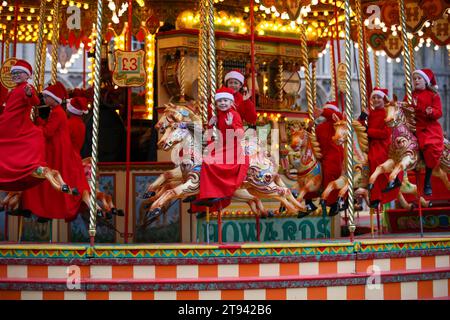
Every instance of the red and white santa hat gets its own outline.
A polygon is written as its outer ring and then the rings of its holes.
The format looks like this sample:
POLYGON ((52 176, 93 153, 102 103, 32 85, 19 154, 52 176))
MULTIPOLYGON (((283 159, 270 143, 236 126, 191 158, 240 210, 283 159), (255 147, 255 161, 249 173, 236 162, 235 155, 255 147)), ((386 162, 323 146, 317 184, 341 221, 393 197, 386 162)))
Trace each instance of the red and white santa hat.
POLYGON ((244 80, 245 78, 243 74, 238 70, 235 69, 227 73, 224 78, 224 81, 226 84, 229 79, 234 79, 238 80, 242 84, 244 84, 244 80))
POLYGON ((75 97, 69 100, 68 101, 67 106, 67 110, 72 113, 80 116, 88 113, 88 102, 86 98, 80 97, 75 97))
POLYGON ((216 91, 215 97, 215 101, 225 98, 233 101, 234 103, 234 93, 233 89, 225 87, 222 87, 216 91))
POLYGON ((432 70, 430 69, 425 68, 423 69, 418 69, 413 72, 413 74, 416 73, 420 75, 425 81, 427 85, 436 87, 437 90, 437 84, 436 79, 432 70))
POLYGON ((42 93, 51 97, 60 104, 63 100, 67 98, 67 91, 64 86, 59 82, 57 82, 53 85, 51 85, 45 89, 42 93))
POLYGON ((323 107, 323 109, 330 109, 335 111, 340 112, 339 107, 338 109, 338 105, 336 101, 328 101, 328 103, 327 101, 323 107))
POLYGON ((15 65, 11 68, 11 72, 18 71, 22 71, 28 74, 28 76, 31 76, 32 72, 32 68, 30 64, 26 61, 21 59, 16 61, 15 65))
POLYGON ((371 98, 374 95, 378 95, 382 97, 383 98, 387 98, 388 100, 388 89, 383 88, 375 87, 372 92, 371 94, 371 98))

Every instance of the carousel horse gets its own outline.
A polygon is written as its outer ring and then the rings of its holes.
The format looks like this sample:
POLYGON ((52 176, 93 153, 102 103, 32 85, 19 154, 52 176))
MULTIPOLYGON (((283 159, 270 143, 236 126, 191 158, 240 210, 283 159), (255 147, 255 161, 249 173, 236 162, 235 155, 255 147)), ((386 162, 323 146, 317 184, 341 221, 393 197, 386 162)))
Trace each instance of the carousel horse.
MULTIPOLYGON (((116 208, 114 203, 112 200, 112 196, 103 192, 99 191, 99 185, 97 181, 97 190, 96 194, 97 204, 96 203, 97 209, 97 216, 101 216, 105 217, 109 219, 113 216, 111 215, 124 216, 123 210, 116 208)), ((90 157, 82 159, 83 169, 84 167, 85 175, 89 183, 91 180, 91 158, 90 157)), ((83 202, 89 207, 89 198, 83 198, 83 202)))
MULTIPOLYGON (((304 197, 307 193, 316 192, 320 190, 322 183, 322 175, 320 161, 322 157, 320 147, 315 137, 312 133, 307 132, 305 128, 301 126, 290 129, 291 137, 291 145, 286 147, 289 151, 288 156, 289 160, 297 170, 296 179, 299 192, 297 198, 297 202, 302 202, 304 197)), ((286 175, 290 176, 291 174, 286 170, 286 175)), ((294 177, 289 177, 293 180, 294 177)))
MULTIPOLYGON (((368 138, 364 126, 359 122, 353 119, 352 123, 353 131, 353 140, 354 160, 353 169, 354 175, 353 177, 355 193, 355 197, 362 197, 369 204, 367 188, 369 172, 368 157, 367 158, 368 148, 368 138)), ((344 162, 342 175, 337 179, 329 183, 326 187, 321 196, 321 201, 325 201, 332 191, 337 189, 339 190, 338 199, 343 200, 348 190, 348 180, 345 173, 347 158, 345 158, 344 162)), ((347 150, 348 146, 346 142, 347 136, 346 120, 341 120, 335 114, 333 116, 335 130, 335 134, 331 139, 338 145, 344 145, 344 149, 347 150)))
MULTIPOLYGON (((374 183, 379 175, 385 173, 390 173, 389 178, 389 183, 388 188, 396 185, 395 180, 399 172, 404 171, 413 170, 424 166, 423 161, 420 157, 417 138, 414 134, 415 128, 414 110, 412 106, 409 106, 405 103, 396 101, 396 98, 386 106, 386 116, 385 121, 387 125, 393 129, 392 143, 389 149, 389 159, 382 164, 378 166, 369 179, 370 184, 374 183)), ((444 150, 440 159, 440 165, 434 168, 432 172, 433 176, 439 177, 442 181, 447 189, 450 190, 450 183, 447 175, 450 171, 450 152, 449 150, 450 144, 448 140, 444 138, 444 150)), ((417 188, 415 188, 415 194, 417 194, 417 188)))
MULTIPOLYGON (((189 111, 184 107, 172 106, 167 109, 164 116, 160 119, 159 128, 163 128, 164 133, 157 145, 165 151, 173 150, 178 144, 183 151, 183 158, 178 167, 172 170, 171 175, 163 174, 147 188, 147 192, 160 192, 156 200, 152 204, 148 213, 150 220, 162 214, 161 208, 172 200, 198 195, 200 185, 201 147, 194 145, 194 123, 200 123, 199 112, 195 112, 195 106, 189 111), (171 189, 167 188, 168 183, 174 183, 178 186, 171 189), (181 173, 181 183, 177 184, 181 173), (171 180, 167 178, 177 177, 171 180)), ((233 199, 246 202, 254 213, 265 217, 267 213, 258 197, 276 199, 282 202, 290 212, 296 212, 305 208, 293 196, 289 189, 284 184, 276 171, 276 167, 271 160, 267 158, 263 152, 253 152, 249 153, 250 165, 246 178, 241 187, 234 193, 233 199)))
MULTIPOLYGON (((355 197, 362 197, 369 206, 369 197, 368 192, 370 180, 368 177, 369 173, 368 168, 368 158, 367 160, 368 144, 367 135, 363 126, 356 120, 352 122, 354 129, 355 163, 354 168, 357 173, 355 177, 355 197)), ((398 200, 402 208, 407 209, 413 209, 413 205, 408 203, 402 194, 417 194, 417 186, 409 182, 407 175, 405 175, 403 180, 397 200, 398 200)), ((331 139, 340 146, 345 143, 347 135, 347 128, 345 120, 335 119, 335 136, 331 139)), ((348 187, 344 173, 340 178, 336 180, 336 188, 340 189, 339 196, 342 200, 349 188, 348 187), (341 184, 345 181, 345 185, 341 184), (345 188, 341 189, 343 185, 345 188)), ((423 206, 429 206, 429 202, 422 198, 420 199, 423 206)))

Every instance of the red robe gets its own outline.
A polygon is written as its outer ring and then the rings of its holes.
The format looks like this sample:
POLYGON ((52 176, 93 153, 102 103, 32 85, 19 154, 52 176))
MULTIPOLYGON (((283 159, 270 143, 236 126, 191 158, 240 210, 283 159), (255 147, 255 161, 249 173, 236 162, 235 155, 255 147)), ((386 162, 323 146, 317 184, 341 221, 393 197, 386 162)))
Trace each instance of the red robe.
POLYGON ((75 115, 71 115, 68 119, 68 123, 69 127, 70 137, 72 144, 73 148, 75 149, 77 153, 80 153, 84 143, 85 137, 85 132, 86 130, 85 125, 81 117, 75 115))
POLYGON ((67 117, 62 107, 59 105, 52 109, 49 117, 47 121, 39 119, 39 125, 41 125, 46 139, 46 159, 50 167, 54 169, 59 170, 65 182, 71 187, 76 187, 80 194, 79 196, 68 195, 53 189, 48 180, 38 186, 23 192, 23 207, 30 210, 38 216, 53 219, 64 219, 67 221, 73 220, 78 212, 81 202, 81 196, 84 190, 90 190, 87 182, 79 153, 72 146, 71 142, 67 117))
MULTIPOLYGON (((335 144, 332 139, 335 133, 334 124, 332 117, 333 114, 337 114, 342 119, 342 113, 327 108, 323 110, 322 115, 326 120, 316 127, 316 134, 321 150, 323 156, 321 162, 322 166, 323 180, 322 184, 325 189, 328 184, 341 176, 344 159, 344 148, 335 144)), ((327 200, 327 205, 331 205, 337 201, 338 194, 339 190, 331 192, 327 200)))
POLYGON ((235 91, 234 95, 234 99, 236 107, 237 112, 240 114, 242 120, 246 122, 250 125, 254 125, 256 124, 257 116, 255 105, 250 99, 244 100, 244 99, 241 93, 235 91))
POLYGON ((439 160, 444 149, 443 138, 443 131, 438 119, 442 117, 442 109, 441 100, 439 94, 435 93, 427 89, 425 90, 415 90, 412 95, 413 99, 413 104, 415 108, 416 128, 416 135, 419 143, 419 147, 423 154, 426 167, 433 168, 439 165, 439 160), (428 106, 432 106, 432 115, 427 115, 425 110, 428 106))
MULTIPOLYGON (((380 108, 371 110, 368 119, 368 125, 369 149, 368 158, 369 162, 370 174, 374 172, 377 166, 385 162, 388 158, 389 147, 391 143, 392 133, 392 129, 385 124, 386 110, 383 108, 380 108)), ((370 200, 372 201, 379 200, 381 204, 387 203, 396 199, 398 195, 400 188, 394 189, 386 193, 382 193, 382 190, 385 189, 389 181, 389 174, 383 174, 378 177, 370 194, 370 200)), ((403 176, 403 175, 401 172, 398 176, 401 181, 403 176)))
MULTIPOLYGON (((224 208, 229 205, 231 196, 240 187, 246 176, 249 165, 249 161, 248 156, 244 155, 244 151, 241 145, 243 134, 243 126, 241 118, 237 111, 232 108, 224 112, 217 109, 217 128, 225 141, 221 150, 212 150, 211 155, 204 157, 200 174, 200 192, 197 200, 202 200, 210 198, 229 198, 221 202, 220 207, 224 208), (242 137, 235 137, 231 142, 227 143, 226 138, 226 129, 241 130, 242 137), (227 125, 225 121, 229 112, 233 115, 233 119, 231 125, 227 125), (230 156, 230 152, 233 152, 233 157, 230 156)), ((210 143, 209 147, 213 147, 210 143)))
POLYGON ((34 186, 44 181, 43 179, 34 178, 30 175, 40 166, 47 166, 45 159, 45 142, 42 130, 34 125, 30 118, 31 106, 39 104, 39 100, 33 87, 31 97, 27 97, 24 90, 27 83, 21 83, 14 88, 6 97, 6 103, 4 112, 0 116, 0 149, 1 153, 0 162, 0 190, 13 191, 21 191, 34 186))
POLYGON ((6 101, 6 100, 8 93, 8 89, 6 88, 0 83, 0 113, 1 115, 4 109, 4 104, 6 101))

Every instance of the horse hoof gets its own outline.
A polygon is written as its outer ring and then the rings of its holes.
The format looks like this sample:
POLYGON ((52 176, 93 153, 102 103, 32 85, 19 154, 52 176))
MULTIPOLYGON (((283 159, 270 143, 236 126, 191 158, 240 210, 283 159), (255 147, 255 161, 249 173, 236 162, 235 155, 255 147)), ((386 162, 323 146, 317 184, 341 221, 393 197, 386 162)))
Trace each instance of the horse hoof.
POLYGON ((432 189, 430 185, 425 185, 424 188, 424 195, 429 196, 433 195, 432 194, 432 189))
POLYGON ((149 191, 151 192, 145 192, 142 196, 143 199, 147 199, 153 197, 156 193, 153 191, 149 191))
POLYGON ((61 191, 64 193, 69 193, 70 191, 69 187, 67 187, 69 186, 65 184, 61 187, 61 191))
POLYGON ((326 206, 326 200, 322 199, 320 199, 320 205, 323 206, 321 207, 326 206))
POLYGON ((32 214, 32 212, 30 210, 26 209, 14 209, 16 210, 9 211, 6 213, 12 216, 21 216, 25 218, 30 218, 32 214))
POLYGON ((279 212, 282 213, 286 211, 286 207, 282 206, 279 208, 279 212))
POLYGON ((153 220, 160 216, 162 213, 162 212, 161 208, 157 208, 153 210, 148 213, 148 218, 151 220, 153 220))
POLYGON ((270 218, 275 216, 275 212, 274 214, 273 210, 269 210, 267 213, 267 217, 269 217, 270 218))
POLYGON ((40 217, 38 217, 37 222, 43 224, 48 222, 52 220, 50 219, 40 217))
POLYGON ((111 220, 113 217, 113 216, 111 212, 106 212, 106 218, 107 220, 111 220))
POLYGON ((72 195, 76 196, 80 195, 80 194, 77 188, 72 188, 71 192, 72 194, 72 195))
POLYGON ((99 216, 100 218, 103 217, 103 213, 101 209, 97 209, 96 213, 98 218, 99 216))
POLYGON ((196 200, 196 196, 194 195, 190 196, 189 196, 182 200, 183 203, 188 203, 193 201, 196 200))
POLYGON ((116 215, 117 215, 117 209, 115 208, 111 208, 111 212, 110 210, 111 214, 116 215))
POLYGON ((291 190, 291 192, 294 198, 297 199, 299 195, 299 192, 296 190, 291 190))
POLYGON ((369 183, 367 187, 368 191, 370 191, 374 188, 374 184, 373 183, 369 183))
POLYGON ((297 215, 297 218, 301 219, 302 218, 306 217, 313 211, 309 212, 303 212, 299 211, 297 215))
POLYGON ((118 210, 117 211, 117 216, 122 216, 120 217, 125 216, 124 211, 120 209, 118 210))

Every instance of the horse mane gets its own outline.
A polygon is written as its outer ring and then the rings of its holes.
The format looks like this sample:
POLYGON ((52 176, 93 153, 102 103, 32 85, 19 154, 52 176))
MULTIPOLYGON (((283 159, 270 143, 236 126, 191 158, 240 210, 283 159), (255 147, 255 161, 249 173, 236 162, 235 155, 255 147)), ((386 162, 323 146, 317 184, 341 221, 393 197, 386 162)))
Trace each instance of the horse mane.
POLYGON ((352 120, 352 125, 354 129, 360 145, 362 152, 367 153, 369 148, 369 144, 368 137, 365 126, 360 123, 360 122, 356 120, 352 120))
POLYGON ((309 138, 314 155, 316 158, 317 159, 322 159, 323 156, 322 155, 320 146, 314 133, 307 132, 307 134, 309 138))
POLYGON ((400 120, 402 120, 408 128, 410 131, 414 132, 416 131, 416 127, 415 112, 414 107, 407 105, 403 105, 401 106, 400 107, 400 111, 401 111, 404 118, 400 120))

